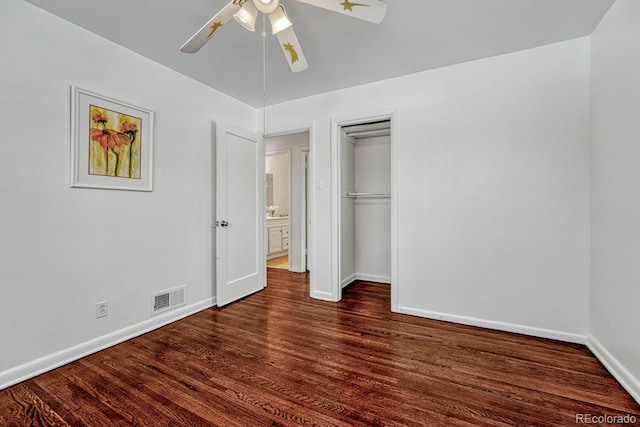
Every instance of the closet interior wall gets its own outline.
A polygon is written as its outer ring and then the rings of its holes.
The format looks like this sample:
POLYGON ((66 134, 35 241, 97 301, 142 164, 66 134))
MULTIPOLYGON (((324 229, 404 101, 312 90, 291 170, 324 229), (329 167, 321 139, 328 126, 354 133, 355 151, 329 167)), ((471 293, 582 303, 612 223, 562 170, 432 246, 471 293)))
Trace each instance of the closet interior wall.
POLYGON ((341 172, 340 176, 341 206, 341 282, 343 287, 355 280, 362 280, 385 283, 391 283, 391 259, 390 160, 390 125, 386 122, 345 127, 342 135, 340 160, 341 172))

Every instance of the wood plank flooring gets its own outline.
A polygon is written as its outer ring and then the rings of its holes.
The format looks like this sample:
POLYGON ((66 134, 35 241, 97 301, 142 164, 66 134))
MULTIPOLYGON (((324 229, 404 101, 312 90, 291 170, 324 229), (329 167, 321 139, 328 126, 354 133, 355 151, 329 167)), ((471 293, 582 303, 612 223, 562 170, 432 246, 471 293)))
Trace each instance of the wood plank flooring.
POLYGON ((343 301, 337 304, 309 299, 308 276, 269 268, 268 289, 222 309, 212 308, 0 392, 0 426, 268 426, 276 425, 339 426, 576 426, 576 414, 610 415, 634 414, 640 421, 640 408, 584 346, 452 324, 391 313, 388 285, 359 282, 347 289, 343 301))
POLYGON ((267 260, 267 267, 272 268, 279 268, 288 269, 289 265, 288 255, 284 256, 267 260))

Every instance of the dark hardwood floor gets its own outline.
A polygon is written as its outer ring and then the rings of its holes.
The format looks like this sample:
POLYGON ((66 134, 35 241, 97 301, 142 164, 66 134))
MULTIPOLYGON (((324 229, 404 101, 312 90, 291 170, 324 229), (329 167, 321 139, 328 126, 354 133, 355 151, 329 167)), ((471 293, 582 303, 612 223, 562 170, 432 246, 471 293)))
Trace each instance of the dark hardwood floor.
POLYGON ((586 347, 390 313, 389 286, 358 281, 347 290, 340 304, 310 300, 307 276, 269 268, 267 290, 221 309, 212 308, 0 392, 0 426, 105 426, 120 425, 161 426, 255 426, 278 425, 333 426, 576 426, 576 414, 611 415, 634 414, 640 421, 640 407, 608 373, 586 347))

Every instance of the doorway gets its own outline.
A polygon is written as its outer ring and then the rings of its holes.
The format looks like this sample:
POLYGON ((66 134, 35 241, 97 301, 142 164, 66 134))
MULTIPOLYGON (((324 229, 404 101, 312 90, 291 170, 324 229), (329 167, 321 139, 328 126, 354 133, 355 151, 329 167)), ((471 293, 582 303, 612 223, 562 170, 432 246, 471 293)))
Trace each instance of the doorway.
POLYGON ((340 155, 340 254, 341 287, 344 288, 357 280, 391 284, 390 192, 390 120, 342 126, 341 130, 340 155))
POLYGON ((309 131, 282 134, 265 137, 265 168, 267 184, 265 188, 267 202, 266 207, 265 254, 268 268, 285 268, 290 271, 302 273, 308 271, 309 267, 308 258, 309 249, 308 228, 308 202, 308 175, 309 171, 307 159, 310 148, 310 135, 309 131))
POLYGON ((342 289, 356 280, 362 280, 390 284, 391 304, 392 311, 397 311, 397 159, 396 116, 395 110, 387 113, 354 116, 332 120, 332 205, 332 292, 337 301, 342 299, 342 289))
POLYGON ((265 161, 266 183, 266 218, 265 241, 267 267, 289 269, 289 259, 291 184, 290 149, 267 152, 265 161))

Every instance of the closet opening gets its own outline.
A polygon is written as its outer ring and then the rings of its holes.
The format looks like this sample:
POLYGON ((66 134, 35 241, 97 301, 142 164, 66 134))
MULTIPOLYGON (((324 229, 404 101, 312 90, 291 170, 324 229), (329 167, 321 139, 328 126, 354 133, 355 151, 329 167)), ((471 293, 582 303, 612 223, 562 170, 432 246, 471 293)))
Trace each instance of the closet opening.
POLYGON ((340 136, 338 157, 339 169, 339 276, 341 291, 357 281, 363 281, 392 284, 392 234, 391 201, 392 185, 391 120, 386 119, 339 126, 340 136))

